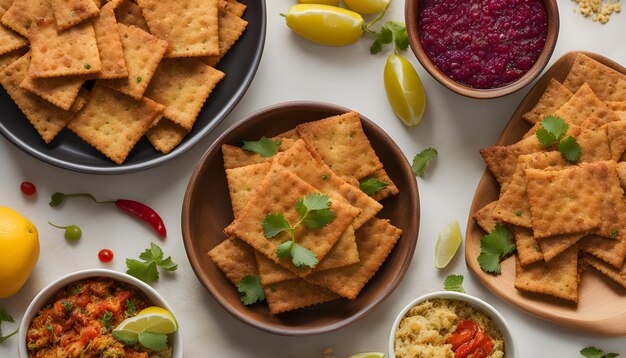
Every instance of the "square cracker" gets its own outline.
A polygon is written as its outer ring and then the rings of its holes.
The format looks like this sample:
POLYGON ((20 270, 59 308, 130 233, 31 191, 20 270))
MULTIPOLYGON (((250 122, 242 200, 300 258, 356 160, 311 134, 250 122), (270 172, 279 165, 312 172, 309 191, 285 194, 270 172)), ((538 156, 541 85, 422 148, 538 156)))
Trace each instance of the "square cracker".
POLYGON ((21 88, 20 85, 27 76, 28 69, 30 61, 30 52, 4 69, 0 74, 0 82, 10 96, 34 127, 46 143, 50 143, 74 116, 84 102, 76 100, 70 111, 65 111, 34 94, 21 88))
POLYGON ((138 4, 152 33, 159 38, 167 41, 168 45, 167 57, 219 56, 218 19, 218 0, 185 0, 171 1, 149 0, 137 0, 138 4))
POLYGON ((521 155, 539 152, 549 150, 543 148, 534 135, 530 136, 514 144, 505 146, 494 146, 480 149, 480 153, 486 163, 487 167, 501 186, 503 187, 507 185, 511 179, 517 166, 518 158, 521 155))
POLYGON ((360 263, 345 267, 312 274, 305 277, 305 281, 327 288, 343 297, 354 300, 358 295, 366 284, 378 270, 389 254, 402 234, 402 230, 390 224, 388 220, 374 218, 359 229, 356 233, 358 250, 360 259, 360 263))
MULTIPOLYGON (((240 147, 227 144, 223 144, 222 147, 223 160, 225 169, 232 169, 253 164, 272 161, 273 157, 267 158, 251 151, 245 150, 240 147)), ((289 149, 295 142, 295 140, 284 138, 280 138, 281 142, 278 148, 278 152, 283 152, 289 149)))
POLYGON ((605 101, 605 103, 609 109, 610 109, 615 112, 615 113, 622 121, 626 121, 626 100, 622 100, 624 101, 605 101))
POLYGON ((33 25, 33 22, 41 19, 49 20, 55 22, 49 1, 35 0, 15 0, 2 16, 0 21, 6 26, 23 36, 28 38, 29 30, 33 25))
POLYGON ((559 256, 563 252, 581 240, 585 235, 585 233, 581 233, 579 234, 575 234, 559 235, 541 239, 542 240, 536 240, 541 250, 545 262, 550 262, 554 258, 559 256))
POLYGON ((358 180, 374 174, 383 167, 363 130, 359 115, 355 111, 312 122, 305 123, 297 126, 297 132, 305 141, 338 176, 345 177, 354 177, 358 180))
MULTIPOLYGON (((240 216, 224 230, 227 235, 236 235, 269 258, 300 276, 308 274, 311 270, 307 268, 298 268, 288 259, 282 260, 276 255, 275 251, 278 246, 288 239, 288 233, 284 232, 270 239, 265 237, 261 223, 268 214, 281 213, 288 222, 295 223, 299 218, 294 206, 297 201, 309 194, 318 192, 317 190, 280 165, 273 163, 268 173, 259 186, 256 193, 242 210, 240 216)), ((308 229, 303 226, 299 227, 296 231, 297 242, 314 253, 319 261, 324 258, 358 214, 359 210, 341 201, 333 200, 330 209, 335 212, 335 217, 327 226, 317 229, 308 229)))
POLYGON ((241 36, 247 27, 248 22, 242 19, 229 11, 220 11, 218 20, 219 26, 218 32, 219 34, 219 40, 218 44, 219 48, 219 55, 203 57, 200 59, 206 64, 210 66, 215 67, 217 64, 225 55, 241 36))
POLYGON ((264 255, 255 250, 254 249, 254 253, 259 271, 260 279, 263 285, 266 286, 279 282, 291 280, 297 278, 295 274, 271 260, 264 255))
POLYGON ((603 175, 595 181, 587 185, 593 185, 596 193, 599 197, 600 203, 599 212, 601 220, 601 224, 596 234, 602 236, 617 240, 626 239, 626 203, 624 200, 624 191, 621 187, 617 171, 617 165, 615 161, 596 162, 607 167, 603 171, 603 175))
MULTIPOLYGON (((0 55, 2 55, 27 46, 28 42, 27 40, 11 30, 1 25, 0 26, 0 55)), ((0 17, 2 16, 2 12, 0 10, 0 17)))
POLYGON ((93 0, 49 0, 55 18, 57 30, 62 31, 82 22, 87 19, 94 17, 99 13, 99 9, 93 0))
POLYGON ((0 72, 1 72, 7 67, 27 53, 27 49, 24 48, 4 54, 0 55, 0 72))
POLYGON ((543 115, 548 115, 552 114, 568 101, 573 95, 573 93, 559 82, 552 78, 549 83, 544 92, 534 107, 528 112, 522 115, 522 118, 533 124, 543 115))
POLYGON ((161 117, 164 110, 163 106, 146 98, 139 101, 108 88, 96 84, 91 93, 91 97, 81 112, 68 124, 68 128, 84 140, 116 163, 122 164, 132 149, 154 121, 161 117))
POLYGON ((43 78, 33 78, 28 75, 20 85, 20 87, 33 93, 64 110, 69 110, 76 99, 84 81, 84 76, 78 76, 57 77, 43 78))
POLYGON ((477 224, 487 233, 491 232, 495 227, 498 221, 494 216, 494 210, 497 204, 497 201, 493 201, 488 204, 477 210, 473 215, 473 217, 477 224))
POLYGON ((610 145, 606 128, 600 128, 597 130, 582 130, 579 134, 575 136, 576 140, 581 148, 581 153, 579 161, 582 163, 590 163, 592 162, 609 160, 611 158, 610 145))
POLYGON ((196 58, 180 58, 178 59, 164 59, 159 65, 145 94, 149 98, 166 106, 165 116, 187 130, 191 130, 203 105, 215 87, 226 75, 222 72, 206 65, 196 58))
POLYGON ((619 120, 621 121, 612 122, 607 125, 607 135, 609 143, 611 159, 617 162, 623 156, 626 151, 626 120, 619 120))
POLYGON ((233 284, 236 287, 241 279, 246 276, 258 274, 258 271, 253 251, 254 251, 249 245, 235 237, 230 237, 209 251, 208 255, 211 259, 220 269, 233 284))
POLYGON ((596 235, 587 235, 581 242, 581 250, 600 259, 616 268, 623 267, 626 256, 626 238, 623 237, 618 240, 603 237, 596 235))
POLYGON ((360 190, 349 184, 344 181, 338 176, 325 164, 321 160, 314 158, 312 154, 308 151, 303 140, 298 140, 286 151, 275 157, 275 162, 281 165, 324 194, 328 195, 332 198, 337 197, 342 198, 347 203, 359 209, 360 212, 354 220, 353 225, 355 229, 359 228, 373 217, 382 209, 382 205, 360 190))
POLYGON ((537 239, 564 234, 588 232, 599 227, 601 223, 600 216, 600 202, 603 196, 596 192, 595 184, 610 171, 605 163, 585 163, 580 166, 559 170, 547 171, 529 168, 525 172, 527 191, 531 212, 534 236, 537 239))
POLYGON ((125 62, 128 72, 128 77, 122 79, 104 80, 102 83, 107 86, 130 96, 139 101, 144 95, 162 59, 167 47, 166 42, 134 26, 127 26, 122 24, 118 24, 124 55, 125 62))
POLYGON ((271 165, 269 162, 263 162, 255 164, 231 169, 226 169, 226 174, 229 190, 232 207, 235 218, 239 217, 241 211, 254 195, 258 187, 267 173, 268 173, 271 165))
POLYGON ((101 9, 98 17, 94 20, 93 25, 102 66, 101 72, 96 75, 96 78, 103 79, 126 78, 129 76, 119 29, 115 16, 114 10, 115 2, 109 2, 101 9))
POLYGON ((29 75, 36 78, 94 74, 101 70, 101 63, 94 30, 90 22, 83 23, 59 33, 51 20, 35 21, 29 32, 29 39, 31 43, 32 60, 29 69, 29 75))
POLYGON ((613 280, 619 284, 626 289, 626 265, 622 265, 622 268, 617 269, 608 265, 604 262, 593 257, 588 255, 584 255, 582 259, 585 264, 591 266, 609 278, 613 280))
MULTIPOLYGON (((520 227, 513 227, 513 233, 516 246, 518 260, 522 266, 526 266, 536 262, 543 261, 544 259, 544 255, 540 246, 541 243, 534 239, 532 230, 520 227)), ((549 238, 541 241, 550 240, 549 238)))
POLYGON ((515 288, 519 290, 536 293, 544 294, 574 302, 578 302, 578 289, 580 278, 578 267, 578 245, 574 245, 550 262, 539 262, 523 267, 517 259, 516 264, 515 288))
POLYGON ((239 17, 242 17, 247 7, 246 5, 241 3, 236 0, 225 0, 225 10, 229 11, 230 12, 239 17))
POLYGON ((383 168, 372 175, 371 178, 372 178, 388 183, 388 185, 371 196, 375 201, 380 201, 389 197, 397 195, 400 192, 395 184, 383 168))
POLYGON ((326 302, 340 298, 340 297, 331 291, 309 283, 301 279, 294 279, 292 280, 279 282, 263 288, 265 295, 271 314, 277 314, 326 302))
POLYGON ((144 17, 142 12, 138 5, 134 2, 130 0, 122 0, 120 4, 116 7, 115 12, 116 18, 119 24, 123 24, 129 26, 135 26, 149 33, 150 31, 144 17))
POLYGON ((602 101, 622 101, 626 100, 626 76, 582 54, 578 54, 563 84, 566 87, 573 92, 577 91, 586 82, 602 101))
POLYGON ((159 120, 157 124, 150 128, 146 134, 146 136, 155 149, 161 151, 162 153, 167 154, 182 142, 189 131, 188 131, 172 121, 164 117, 159 120))

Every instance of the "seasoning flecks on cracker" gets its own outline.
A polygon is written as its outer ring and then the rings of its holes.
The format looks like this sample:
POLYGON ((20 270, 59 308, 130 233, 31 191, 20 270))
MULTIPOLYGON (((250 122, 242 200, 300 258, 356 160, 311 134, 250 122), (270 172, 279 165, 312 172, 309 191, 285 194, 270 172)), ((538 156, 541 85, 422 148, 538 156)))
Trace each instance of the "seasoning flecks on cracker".
POLYGON ((626 76, 598 62, 583 54, 578 54, 571 69, 563 83, 570 91, 575 92, 586 83, 601 100, 606 101, 622 101, 626 99, 626 76))
POLYGON ((49 1, 35 0, 15 0, 2 16, 0 20, 2 24, 8 27, 14 31, 25 37, 29 37, 29 30, 33 25, 33 21, 44 20, 54 21, 52 10, 51 10, 49 1))
POLYGON ((146 134, 146 136, 155 149, 165 154, 167 154, 182 142, 185 136, 190 132, 167 118, 163 117, 156 125, 150 128, 146 134))
POLYGON ((93 1, 94 0, 49 0, 55 19, 57 28, 60 32, 97 15, 99 13, 99 9, 93 1))
POLYGON ((93 23, 98 48, 102 66, 102 71, 95 76, 100 79, 104 79, 127 78, 129 75, 124 54, 123 46, 121 40, 119 28, 116 20, 113 6, 116 4, 113 2, 108 2, 101 10, 99 15, 93 23))
POLYGON ((267 162, 254 164, 231 169, 226 169, 226 174, 230 195, 233 212, 235 218, 239 217, 242 210, 253 196, 265 176, 269 171, 271 164, 267 162))
MULTIPOLYGON (((516 251, 519 261, 522 266, 526 266, 536 262, 543 261, 544 259, 544 255, 540 246, 540 242, 534 239, 532 230, 520 227, 513 227, 513 233, 516 246, 516 251)), ((550 240, 549 238, 542 241, 550 240)))

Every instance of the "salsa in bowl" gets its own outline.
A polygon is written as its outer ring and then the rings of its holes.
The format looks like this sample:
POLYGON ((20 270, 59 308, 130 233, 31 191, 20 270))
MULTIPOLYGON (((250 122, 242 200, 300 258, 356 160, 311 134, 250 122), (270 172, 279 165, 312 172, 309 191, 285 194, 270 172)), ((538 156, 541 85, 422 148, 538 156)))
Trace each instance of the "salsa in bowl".
POLYGON ((62 277, 45 287, 34 299, 26 310, 20 326, 19 341, 19 354, 20 358, 33 357, 100 357, 115 358, 119 357, 138 358, 181 358, 183 349, 181 334, 170 307, 156 291, 146 284, 128 275, 111 270, 96 269, 76 272, 62 277), (154 326, 151 322, 171 321, 170 326, 165 328, 154 326))

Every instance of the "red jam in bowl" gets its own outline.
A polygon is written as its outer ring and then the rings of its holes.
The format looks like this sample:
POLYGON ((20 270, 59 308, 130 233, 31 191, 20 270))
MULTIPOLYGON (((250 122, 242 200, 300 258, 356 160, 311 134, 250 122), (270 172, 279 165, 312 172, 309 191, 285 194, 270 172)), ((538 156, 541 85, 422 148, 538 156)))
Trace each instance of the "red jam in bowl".
POLYGON ((488 89, 502 87, 518 79, 534 65, 545 44, 547 33, 547 12, 542 0, 421 0, 418 28, 422 47, 436 67, 453 80, 467 86, 480 89, 488 89))

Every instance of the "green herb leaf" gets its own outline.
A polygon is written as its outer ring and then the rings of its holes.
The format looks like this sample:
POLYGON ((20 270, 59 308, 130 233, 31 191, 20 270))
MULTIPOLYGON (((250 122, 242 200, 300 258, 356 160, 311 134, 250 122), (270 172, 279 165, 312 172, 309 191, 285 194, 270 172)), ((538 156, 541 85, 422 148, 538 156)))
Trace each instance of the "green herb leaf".
POLYGON ((289 241, 284 242, 281 244, 276 248, 275 252, 280 259, 285 259, 291 255, 292 246, 295 245, 293 241, 289 240, 289 241))
POLYGON ((390 44, 393 40, 393 34, 391 30, 387 28, 383 27, 379 33, 375 34, 375 40, 372 44, 370 48, 370 53, 375 54, 381 52, 385 44, 390 44))
POLYGON ((588 358, 613 358, 619 356, 619 354, 615 353, 604 353, 603 350, 597 348, 592 346, 588 346, 588 347, 583 348, 580 352, 581 355, 588 358))
POLYGON ((127 318, 132 316, 136 314, 137 313, 137 309, 135 303, 133 299, 127 299, 125 305, 126 303, 126 309, 124 312, 124 318, 127 318))
POLYGON ((561 118, 553 115, 549 115, 544 118, 541 123, 541 126, 544 128, 558 140, 567 133, 568 128, 569 130, 569 125, 561 118))
POLYGON ((3 336, 2 329, 2 322, 14 323, 15 322, 13 318, 5 309, 1 308, 0 309, 0 344, 2 343, 12 336, 18 333, 19 329, 19 328, 14 331, 11 333, 5 336, 3 336))
POLYGON ((291 225, 287 221, 282 214, 278 213, 267 215, 264 219, 262 223, 262 227, 264 232, 264 236, 269 239, 274 237, 281 233, 281 232, 286 231, 291 229, 291 225))
POLYGON ((375 40, 369 49, 372 54, 380 53, 385 45, 394 42, 394 52, 399 53, 404 51, 408 48, 409 42, 405 24, 400 22, 391 21, 387 21, 382 27, 378 33, 370 30, 368 31, 374 35, 375 40))
POLYGON ((148 283, 157 281, 159 278, 158 266, 167 271, 175 271, 177 268, 177 264, 172 261, 171 257, 163 258, 164 255, 162 249, 157 245, 152 242, 150 248, 141 253, 139 257, 144 262, 133 259, 126 259, 126 265, 128 269, 126 273, 148 283))
POLYGON ((263 288, 260 279, 259 275, 247 275, 240 280, 237 285, 238 292, 242 293, 241 300, 245 305, 249 305, 265 300, 265 296, 263 288))
POLYGON ((297 267, 309 266, 307 267, 313 268, 318 264, 318 260, 315 254, 303 246, 295 243, 291 246, 292 262, 297 267))
POLYGON ((464 293, 465 292, 462 286, 464 280, 464 276, 462 275, 448 275, 444 281, 444 290, 464 293))
POLYGON ((324 210, 317 210, 308 212, 306 216, 303 218, 302 222, 304 226, 310 229, 315 229, 322 228, 326 226, 335 218, 335 213, 331 210, 328 209, 324 210))
POLYGON ((138 334, 134 332, 118 330, 113 330, 112 332, 112 336, 117 340, 121 342, 125 345, 134 345, 138 343, 139 341, 138 334))
POLYGON ((570 162, 577 162, 580 158, 581 152, 581 148, 575 139, 571 136, 567 136, 560 141, 559 146, 559 150, 565 159, 570 162))
POLYGON ((171 256, 165 259, 160 261, 158 264, 158 266, 167 271, 174 271, 177 269, 178 265, 174 262, 172 261, 171 256))
POLYGON ((437 150, 431 147, 425 149, 419 153, 413 158, 412 167, 413 172, 415 176, 423 177, 425 171, 430 161, 438 156, 437 150))
POLYGON ((66 313, 70 313, 72 309, 72 303, 68 301, 63 301, 62 303, 66 312, 66 313))
POLYGON ((389 182, 379 180, 375 178, 367 178, 369 179, 362 180, 359 184, 360 190, 367 194, 371 196, 389 185, 389 182))
POLYGON ((113 319, 113 313, 107 310, 97 319, 99 320, 107 331, 111 328, 112 321, 113 319))
POLYGON ((304 205, 309 211, 318 210, 324 210, 330 208, 331 204, 328 196, 318 193, 312 193, 305 196, 302 200, 304 205))
POLYGON ((163 257, 163 253, 161 248, 157 245, 151 242, 151 246, 142 253, 140 254, 139 258, 140 258, 146 261, 160 261, 163 257))
POLYGON ((513 235, 503 226, 498 222, 494 230, 480 239, 481 252, 477 259, 481 268, 486 272, 500 274, 501 270, 500 261, 510 255, 515 251, 516 247, 513 239, 513 235))
POLYGON ((143 346, 153 351, 159 352, 165 350, 167 347, 167 335, 158 333, 141 332, 138 336, 139 343, 143 346))
POLYGON ((538 141, 544 148, 549 147, 557 143, 557 139, 550 133, 544 128, 539 128, 535 133, 536 137, 538 141))
POLYGON ((258 141, 242 141, 242 148, 246 150, 251 151, 260 155, 263 157, 268 158, 273 156, 278 152, 278 148, 282 142, 281 140, 274 140, 264 137, 263 137, 258 141))

